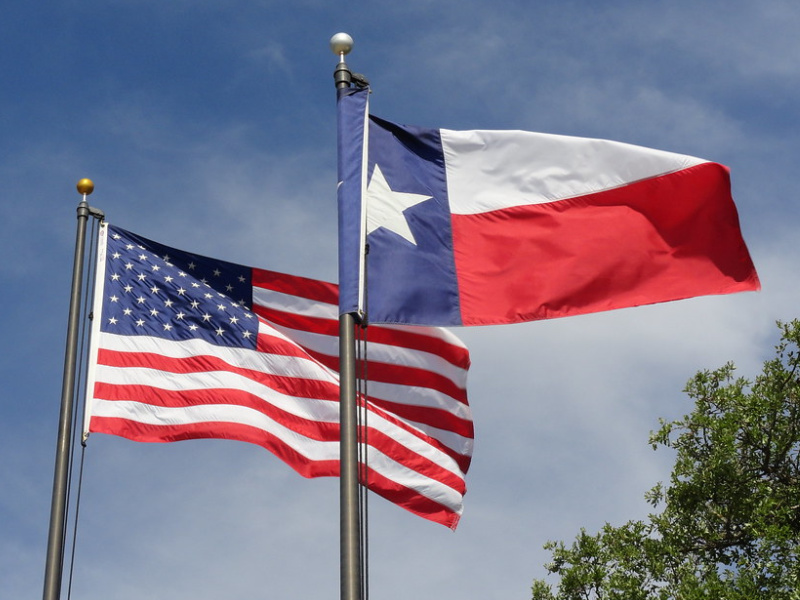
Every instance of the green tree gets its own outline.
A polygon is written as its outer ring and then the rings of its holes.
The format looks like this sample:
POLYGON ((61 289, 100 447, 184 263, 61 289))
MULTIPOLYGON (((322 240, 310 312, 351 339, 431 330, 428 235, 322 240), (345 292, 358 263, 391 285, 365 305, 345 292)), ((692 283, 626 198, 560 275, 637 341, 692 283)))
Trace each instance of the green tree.
POLYGON ((800 336, 800 320, 788 324, 778 323, 782 335, 775 358, 766 362, 761 373, 753 381, 735 377, 733 363, 713 371, 700 371, 688 382, 685 392, 696 402, 694 412, 677 421, 661 423, 649 440, 655 450, 661 445, 676 450, 676 459, 668 485, 658 484, 644 496, 658 512, 641 521, 631 521, 617 528, 608 524, 593 536, 582 530, 573 543, 549 542, 544 546, 553 554, 546 570, 559 577, 555 590, 543 580, 533 581, 532 600, 734 600, 783 599, 800 600, 800 336))

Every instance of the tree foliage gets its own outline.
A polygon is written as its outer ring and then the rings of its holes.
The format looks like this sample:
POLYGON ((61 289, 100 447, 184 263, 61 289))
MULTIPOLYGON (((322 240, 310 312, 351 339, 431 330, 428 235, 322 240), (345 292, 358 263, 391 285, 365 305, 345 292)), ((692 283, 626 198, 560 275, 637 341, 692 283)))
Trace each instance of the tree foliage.
POLYGON ((570 547, 561 542, 547 542, 553 560, 545 567, 559 578, 555 590, 543 580, 533 581, 532 600, 653 600, 682 599, 734 600, 781 599, 800 600, 800 355, 800 320, 779 325, 782 335, 774 358, 766 362, 761 373, 753 381, 735 377, 733 363, 712 371, 699 371, 688 383, 685 391, 695 402, 695 411, 674 422, 662 421, 650 440, 654 449, 663 446, 676 450, 676 459, 668 485, 658 484, 644 496, 657 512, 642 521, 631 521, 617 528, 608 524, 593 536, 582 530, 570 547))

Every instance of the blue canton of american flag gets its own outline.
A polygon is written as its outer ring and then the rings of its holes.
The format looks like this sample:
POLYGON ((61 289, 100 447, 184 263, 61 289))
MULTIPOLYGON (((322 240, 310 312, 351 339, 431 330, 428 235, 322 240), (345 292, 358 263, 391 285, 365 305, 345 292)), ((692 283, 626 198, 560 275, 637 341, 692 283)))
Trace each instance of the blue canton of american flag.
POLYGON ((106 332, 127 335, 149 335, 178 341, 199 338, 216 345, 255 348, 257 339, 258 319, 251 311, 252 305, 251 269, 167 247, 109 225, 107 248, 105 295, 103 299, 103 321, 100 328, 106 332))

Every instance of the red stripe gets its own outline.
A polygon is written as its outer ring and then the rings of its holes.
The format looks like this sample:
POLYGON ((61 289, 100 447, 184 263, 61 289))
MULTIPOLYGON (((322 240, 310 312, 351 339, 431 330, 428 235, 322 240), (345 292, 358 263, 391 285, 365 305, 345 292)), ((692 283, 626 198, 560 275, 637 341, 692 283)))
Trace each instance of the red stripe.
MULTIPOLYGON (((149 353, 120 352, 101 349, 98 354, 98 364, 120 368, 133 367, 153 369, 159 371, 180 374, 202 373, 216 371, 236 373, 288 396, 334 401, 338 401, 338 386, 330 382, 278 375, 271 375, 258 371, 234 367, 222 360, 212 356, 202 356, 186 358, 175 358, 149 353)), ((371 398, 376 405, 403 418, 454 432, 467 437, 473 437, 472 423, 459 418, 445 410, 430 407, 420 407, 371 398)), ((196 403, 212 404, 217 402, 235 404, 239 402, 229 401, 227 396, 235 391, 209 389, 192 392, 174 392, 175 402, 164 406, 181 406, 182 402, 188 405, 196 403)), ((110 399, 124 399, 139 400, 134 394, 124 398, 101 396, 110 399)), ((243 403, 241 405, 258 409, 257 404, 243 403)))
MULTIPOLYGON (((369 408, 370 412, 378 414, 390 422, 401 428, 451 457, 458 465, 463 474, 467 473, 471 460, 471 455, 458 452, 457 450, 446 445, 437 439, 423 432, 416 427, 411 426, 405 421, 406 417, 398 415, 386 410, 375 399, 370 398, 369 408)), ((432 425, 441 429, 447 429, 436 425, 432 425)))
MULTIPOLYGON (((213 438, 238 440, 258 444, 273 453, 304 477, 329 476, 338 476, 338 461, 314 461, 290 447, 273 434, 258 428, 240 423, 221 421, 175 425, 152 425, 126 419, 94 416, 90 430, 96 433, 107 433, 142 442, 170 442, 191 439, 213 438)), ((463 495, 466 491, 463 479, 426 458, 415 453, 382 432, 368 427, 367 439, 370 445, 412 470, 448 486, 463 495)), ((369 469, 370 489, 394 501, 409 498, 408 494, 419 494, 369 469)), ((301 434, 321 441, 338 442, 338 424, 326 424, 312 423, 310 428, 324 431, 325 435, 315 436, 313 431, 303 430, 301 434)), ((95 394, 99 397, 114 397, 114 388, 129 388, 116 391, 136 391, 134 395, 142 399, 152 397, 144 389, 132 390, 135 386, 105 386, 95 394)), ((416 512, 434 520, 440 520, 436 516, 442 510, 437 502, 433 515, 429 514, 431 501, 422 499, 413 503, 416 512)), ((159 399, 158 405, 169 405, 175 402, 163 401, 162 390, 154 390, 159 399)), ((198 403, 195 399, 187 399, 187 404, 194 405, 198 403)), ((122 392, 120 399, 125 399, 126 394, 122 392)))
POLYGON ((463 347, 449 343, 440 338, 425 335, 416 331, 385 328, 373 325, 366 328, 368 342, 400 347, 427 352, 435 355, 458 367, 467 370, 470 366, 469 352, 463 347))
POLYGON ((368 468, 367 473, 367 479, 369 483, 369 488, 388 500, 417 515, 444 525, 451 529, 455 529, 461 516, 443 505, 421 494, 417 491, 401 485, 368 468))
MULTIPOLYGON (((467 403, 467 389, 460 388, 448 378, 429 370, 400 365, 368 361, 368 377, 370 381, 425 387, 439 391, 463 403, 467 403)), ((254 311, 261 316, 277 324, 296 329, 338 337, 338 325, 330 320, 312 317, 292 316, 291 314, 255 306, 254 311)), ((369 341, 408 348, 412 346, 394 343, 396 333, 406 333, 372 327, 369 329, 369 341)), ((469 368, 469 355, 467 351, 449 344, 443 344, 450 351, 450 363, 464 369, 469 368), (456 356, 454 350, 460 350, 460 356, 456 356)), ((306 348, 308 354, 327 367, 339 373, 339 355, 329 355, 306 348)), ((401 335, 396 337, 403 338, 405 342, 432 339, 409 332, 408 336, 401 335)), ((425 349, 418 346, 412 349, 425 349)))
MULTIPOLYGON (((223 423, 211 422, 186 426, 167 426, 147 425, 118 418, 92 417, 91 432, 117 435, 134 441, 151 443, 180 441, 191 439, 228 439, 256 444, 266 449, 292 468, 299 474, 307 478, 328 476, 339 477, 339 461, 313 461, 289 447, 269 433, 259 429, 236 423, 223 423)), ((444 506, 421 495, 416 491, 391 480, 367 467, 367 476, 370 489, 379 495, 419 516, 445 525, 454 530, 460 516, 444 506)))
MULTIPOLYGON (((370 401, 368 408, 371 414, 378 415, 390 423, 421 440, 427 445, 431 446, 446 454, 461 464, 465 458, 468 466, 471 459, 471 455, 463 455, 442 443, 442 442, 400 418, 384 410, 370 401)), ((373 429, 370 425, 367 430, 372 433, 373 429)), ((367 420, 367 425, 369 425, 369 414, 367 420)), ((462 468, 463 473, 467 470, 462 468)))
POLYGON ((120 368, 133 367, 149 368, 158 371, 180 374, 202 373, 215 371, 235 373, 287 395, 298 397, 339 401, 339 388, 337 383, 306 378, 267 374, 261 371, 236 367, 216 357, 204 355, 185 358, 174 358, 151 353, 139 352, 122 352, 107 350, 100 348, 98 354, 97 364, 120 368))
POLYGON ((411 422, 426 425, 454 433, 466 438, 474 438, 473 424, 471 420, 463 419, 446 410, 433 407, 422 407, 384 400, 370 395, 369 399, 371 403, 379 407, 388 413, 411 422))
MULTIPOLYGON (((144 385, 117 384, 98 382, 95 386, 94 397, 110 401, 132 401, 156 407, 177 408, 196 406, 213 406, 226 405, 243 407, 259 412, 279 424, 303 436, 316 441, 339 442, 339 422, 325 422, 305 418, 286 411, 270 403, 269 398, 263 398, 242 390, 226 388, 221 389, 210 388, 175 391, 144 385)), ((400 462, 420 472, 426 472, 418 465, 427 460, 419 457, 411 461, 407 459, 414 456, 412 452, 373 428, 369 426, 367 436, 370 445, 377 447, 400 462), (398 455, 397 447, 401 449, 398 455)), ((413 435, 427 444, 437 448, 460 462, 465 459, 436 440, 409 426, 401 420, 374 406, 369 406, 370 411, 380 415, 389 422, 413 435)), ((445 478, 452 476, 448 471, 445 478)), ((453 483, 448 483, 452 487, 456 487, 453 483)))
POLYGON ((555 202, 500 210, 484 214, 452 216, 454 251, 464 325, 518 322, 567 316, 706 295, 759 289, 759 282, 740 232, 737 213, 730 194, 729 172, 722 165, 705 163, 688 169, 604 192, 555 202))
POLYGON ((301 475, 307 478, 323 476, 339 476, 339 460, 319 461, 311 460, 288 446, 275 436, 261 429, 239 423, 221 422, 211 422, 183 425, 157 425, 145 424, 121 418, 103 417, 94 416, 91 421, 90 432, 118 435, 137 442, 171 442, 192 439, 228 439, 252 443, 263 447, 274 454, 301 475))
POLYGON ((300 346, 293 342, 287 341, 283 338, 278 336, 278 331, 274 334, 258 332, 256 350, 265 354, 270 354, 284 356, 295 357, 308 360, 312 357, 300 346))
MULTIPOLYGON (((467 393, 465 389, 460 388, 448 378, 431 371, 408 366, 368 361, 367 375, 368 381, 401 385, 406 386, 418 386, 438 391, 462 403, 467 405, 467 393)), ((309 354, 327 367, 338 372, 339 366, 339 357, 327 355, 309 350, 309 354)))
POLYGON ((266 270, 253 268, 252 273, 252 282, 254 286, 290 295, 297 296, 333 305, 338 306, 338 287, 334 284, 297 276, 284 274, 266 270))
MULTIPOLYGON (((162 389, 154 386, 99 382, 95 384, 94 397, 109 401, 132 401, 156 407, 177 408, 196 406, 215 406, 220 405, 241 406, 258 412, 268 417, 273 421, 312 440, 332 442, 339 442, 339 422, 324 422, 305 418, 286 411, 270 403, 269 399, 257 396, 242 390, 226 388, 207 388, 196 390, 184 390, 178 391, 162 389)), ((461 463, 465 457, 459 455, 436 440, 409 426, 401 420, 375 406, 370 406, 370 411, 381 415, 384 419, 453 457, 461 463)), ((371 445, 385 435, 370 427, 367 436, 371 445)), ((382 449, 392 456, 392 451, 385 440, 382 449)), ((398 459, 400 463, 406 459, 398 459)))
MULTIPOLYGON (((400 385, 425 387, 436 390, 453 398, 465 404, 467 403, 467 390, 460 387, 447 377, 430 370, 402 365, 373 361, 368 361, 367 373, 369 380, 384 383, 394 383, 400 385)), ((328 368, 339 372, 339 360, 338 355, 333 355, 306 348, 306 353, 328 368)), ((459 367, 467 369, 469 365, 469 356, 467 352, 459 367)), ((370 342, 377 342, 370 332, 370 342)), ((384 340, 384 343, 390 344, 392 340, 384 340)), ((298 323, 295 323, 293 328, 297 328, 298 323)), ((271 318, 262 314, 266 318, 271 318)))
POLYGON ((397 462, 414 471, 448 486, 463 495, 466 490, 464 479, 443 468, 429 459, 403 446, 382 432, 369 427, 366 438, 368 445, 380 451, 397 462))
POLYGON ((369 381, 409 386, 410 385, 424 387, 438 391, 466 405, 467 396, 466 390, 459 387, 448 378, 437 373, 418 368, 400 365, 368 361, 367 372, 369 381))
MULTIPOLYGON (((131 401, 156 407, 179 408, 194 406, 218 406, 225 405, 246 407, 266 416, 273 421, 308 439, 320 442, 339 442, 339 422, 324 422, 303 418, 283 410, 264 399, 240 390, 230 389, 209 389, 185 391, 175 391, 140 385, 120 385, 104 383, 96 383, 94 397, 110 401, 131 401)), ((369 444, 411 469, 443 482, 456 490, 463 486, 452 473, 402 445, 374 428, 368 426, 366 438, 369 444)), ((435 441, 414 431, 392 419, 386 418, 429 444, 436 445, 435 441)), ((93 423, 93 431, 112 433, 93 423)), ((227 440, 226 427, 222 427, 220 437, 227 440)), ((173 432, 179 432, 183 426, 169 426, 173 432)), ((195 431, 195 424, 187 424, 187 431, 195 431)), ((224 426, 230 422, 214 421, 224 426)))
MULTIPOLYGON (((94 397, 109 401, 131 401, 156 407, 179 408, 194 406, 240 406, 259 412, 275 422, 311 440, 322 442, 339 442, 339 423, 317 421, 301 417, 283 410, 264 399, 240 390, 230 389, 209 389, 185 391, 175 391, 140 385, 120 385, 104 383, 96 383, 94 397)), ((414 452, 375 428, 368 426, 366 436, 369 444, 411 469, 443 482, 456 490, 464 484, 458 482, 459 478, 428 459, 414 452)), ((389 421, 434 447, 439 445, 436 441, 383 414, 389 421)), ((183 426, 171 426, 176 432, 183 426)), ((193 430, 195 424, 189 424, 188 429, 193 430)), ((227 421, 215 421, 224 425, 227 421)), ((227 439, 227 434, 219 436, 227 439)), ((378 412, 371 407, 372 412, 378 412)))
MULTIPOLYGON (((367 328, 367 338, 369 342, 377 343, 426 352, 440 357, 450 363, 465 370, 470 367, 469 351, 461 346, 451 344, 440 338, 409 330, 389 329, 374 325, 367 328)), ((252 311, 274 324, 295 330, 316 333, 338 338, 338 322, 327 318, 299 315, 263 305, 255 305, 252 311)))
POLYGON ((194 406, 241 406, 256 411, 285 427, 312 440, 332 442, 339 442, 339 422, 324 422, 297 416, 270 403, 268 398, 262 398, 241 390, 233 389, 210 389, 182 391, 173 391, 150 386, 103 383, 96 383, 94 397, 110 401, 131 401, 156 407, 175 408, 182 408, 194 406))
POLYGON ((271 323, 291 329, 306 332, 320 334, 338 338, 338 322, 329 318, 317 317, 292 313, 279 310, 263 305, 253 305, 253 312, 271 323))

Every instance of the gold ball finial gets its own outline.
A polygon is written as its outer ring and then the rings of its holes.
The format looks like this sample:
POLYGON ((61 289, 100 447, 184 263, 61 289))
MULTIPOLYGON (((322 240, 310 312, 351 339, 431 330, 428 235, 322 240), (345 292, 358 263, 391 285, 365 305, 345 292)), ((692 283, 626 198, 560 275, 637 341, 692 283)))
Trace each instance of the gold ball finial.
POLYGON ((92 193, 94 189, 94 185, 93 181, 87 178, 82 178, 77 184, 77 188, 78 192, 82 195, 88 195, 92 193))

